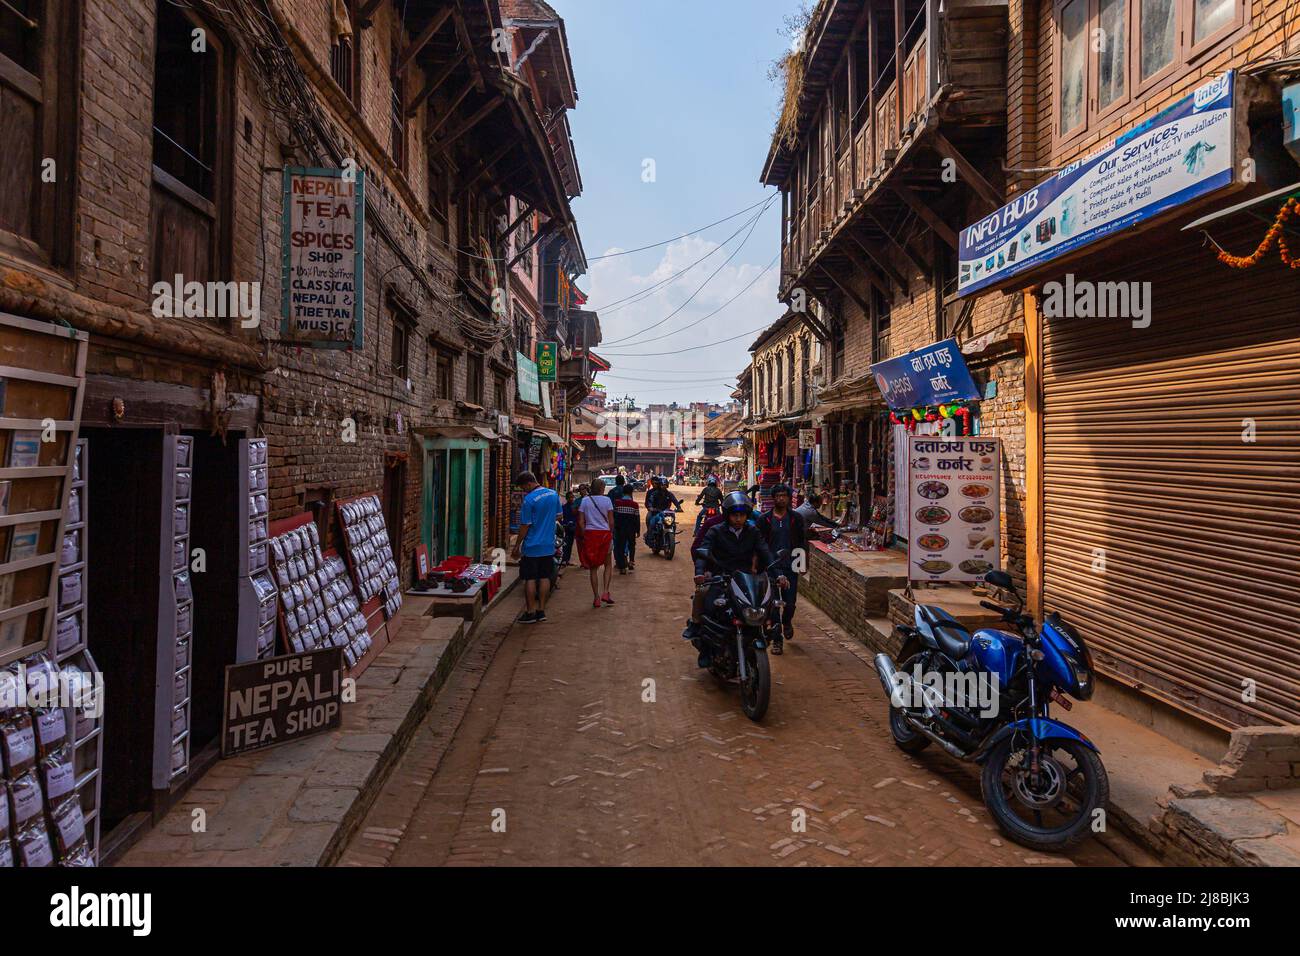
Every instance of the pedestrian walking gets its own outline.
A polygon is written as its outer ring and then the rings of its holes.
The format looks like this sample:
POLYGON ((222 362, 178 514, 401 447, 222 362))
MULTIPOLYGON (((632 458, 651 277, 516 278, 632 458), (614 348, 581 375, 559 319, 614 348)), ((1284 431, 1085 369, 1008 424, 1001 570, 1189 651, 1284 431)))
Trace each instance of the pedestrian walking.
POLYGON ((556 520, 561 511, 560 498, 554 490, 541 486, 532 472, 522 472, 514 483, 525 493, 520 512, 520 527, 511 555, 519 561, 520 577, 524 584, 526 609, 517 621, 522 624, 535 624, 546 620, 545 609, 555 571, 556 520))
POLYGON ((578 509, 576 534, 581 565, 589 570, 595 608, 614 604, 610 591, 613 570, 612 529, 614 510, 613 501, 605 494, 602 479, 596 478, 591 482, 589 495, 582 500, 578 509))
POLYGON ((562 523, 564 531, 561 566, 570 566, 572 562, 572 555, 577 523, 577 511, 578 501, 573 491, 568 491, 566 495, 562 513, 562 523))
POLYGON ((641 532, 640 508, 633 496, 633 484, 629 482, 615 489, 616 493, 611 495, 614 505, 614 558, 620 574, 635 572, 635 543, 641 532))

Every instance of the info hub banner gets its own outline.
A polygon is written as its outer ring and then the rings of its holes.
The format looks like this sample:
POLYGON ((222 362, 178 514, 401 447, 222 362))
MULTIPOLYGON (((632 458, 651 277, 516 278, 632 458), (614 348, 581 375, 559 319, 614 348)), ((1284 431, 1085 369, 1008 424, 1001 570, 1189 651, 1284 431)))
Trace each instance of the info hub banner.
POLYGON ((363 343, 364 208, 364 170, 286 167, 283 174, 283 199, 282 338, 304 346, 327 348, 361 348, 363 343))
POLYGON ((1214 79, 1086 159, 1079 160, 993 214, 963 229, 960 237, 958 291, 963 295, 999 282, 1233 183, 1233 124, 1234 74, 1229 72, 1214 79))

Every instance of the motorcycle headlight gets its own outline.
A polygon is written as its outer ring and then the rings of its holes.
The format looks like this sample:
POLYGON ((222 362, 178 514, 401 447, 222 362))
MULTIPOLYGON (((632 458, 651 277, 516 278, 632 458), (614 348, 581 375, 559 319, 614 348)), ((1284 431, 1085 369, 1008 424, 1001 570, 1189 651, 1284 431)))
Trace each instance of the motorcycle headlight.
POLYGON ((765 611, 760 608, 751 608, 747 607, 742 610, 742 617, 746 624, 753 625, 758 625, 763 623, 766 617, 765 611))

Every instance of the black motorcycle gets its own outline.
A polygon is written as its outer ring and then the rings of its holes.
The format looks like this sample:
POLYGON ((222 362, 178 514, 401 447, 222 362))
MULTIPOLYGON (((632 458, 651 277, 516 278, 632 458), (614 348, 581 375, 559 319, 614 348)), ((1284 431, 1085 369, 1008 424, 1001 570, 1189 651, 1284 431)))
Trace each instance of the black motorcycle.
MULTIPOLYGON (((738 571, 717 573, 699 587, 722 593, 707 601, 702 615, 699 636, 692 643, 701 651, 707 646, 713 659, 709 671, 720 681, 727 684, 736 683, 740 686, 742 711, 753 721, 760 721, 768 709, 771 691, 771 675, 767 649, 770 643, 781 636, 781 615, 785 601, 766 569, 755 573, 738 571)), ((716 566, 706 552, 696 552, 716 566)))
POLYGON ((645 544, 655 554, 663 553, 665 559, 672 560, 675 554, 676 544, 676 536, 680 533, 676 527, 676 520, 674 511, 666 510, 661 513, 661 520, 656 524, 649 527, 644 537, 645 544))

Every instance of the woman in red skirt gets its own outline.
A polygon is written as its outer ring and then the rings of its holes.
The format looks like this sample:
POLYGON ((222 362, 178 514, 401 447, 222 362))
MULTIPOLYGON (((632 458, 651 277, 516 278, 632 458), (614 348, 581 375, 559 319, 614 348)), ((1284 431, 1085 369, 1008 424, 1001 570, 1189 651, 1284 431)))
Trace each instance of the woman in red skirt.
POLYGON ((593 479, 588 494, 578 506, 576 538, 578 542, 580 563, 589 570, 593 596, 593 607, 597 608, 615 603, 610 594, 613 562, 612 551, 613 502, 605 492, 603 482, 599 479, 593 479), (603 588, 600 578, 603 567, 603 588))

